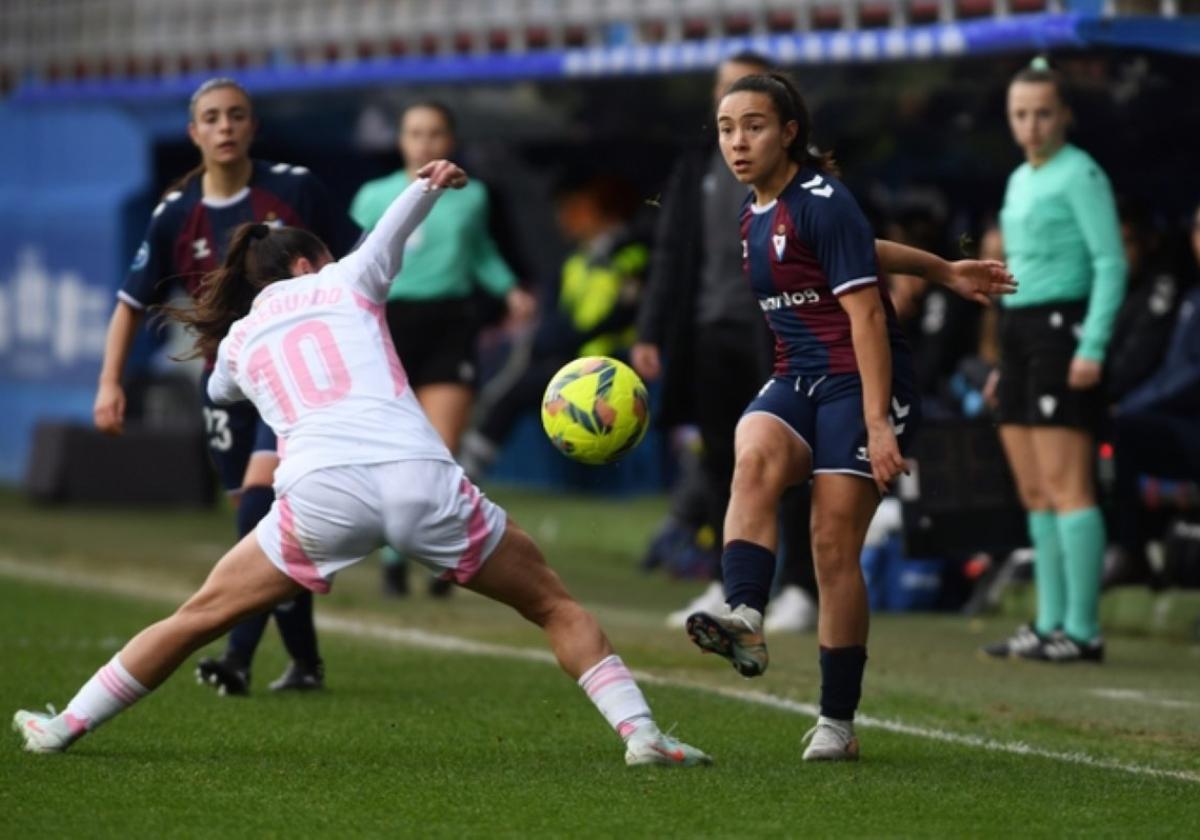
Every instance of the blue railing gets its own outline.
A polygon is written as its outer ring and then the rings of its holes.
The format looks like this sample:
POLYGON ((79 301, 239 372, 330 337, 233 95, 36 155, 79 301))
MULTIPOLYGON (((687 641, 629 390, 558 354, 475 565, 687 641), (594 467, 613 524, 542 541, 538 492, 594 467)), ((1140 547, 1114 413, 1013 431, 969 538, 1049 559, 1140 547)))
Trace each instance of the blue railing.
MULTIPOLYGON (((875 30, 802 32, 675 42, 653 45, 626 44, 509 54, 386 58, 313 65, 279 65, 229 72, 257 94, 295 91, 428 83, 499 83, 517 80, 552 80, 629 75, 663 74, 707 70, 731 53, 748 48, 766 53, 785 65, 925 60, 1012 52, 1084 48, 1089 46, 1128 47, 1200 54, 1200 21, 1195 18, 1101 18, 1078 12, 1036 14, 875 30)), ((166 77, 25 83, 14 92, 14 103, 135 100, 185 97, 211 72, 166 77)))

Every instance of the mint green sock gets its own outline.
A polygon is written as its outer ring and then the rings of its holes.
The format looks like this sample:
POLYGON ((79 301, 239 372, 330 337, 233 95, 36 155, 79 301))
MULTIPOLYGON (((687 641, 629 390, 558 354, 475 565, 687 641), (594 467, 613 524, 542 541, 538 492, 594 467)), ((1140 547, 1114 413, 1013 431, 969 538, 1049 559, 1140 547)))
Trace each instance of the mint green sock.
POLYGON ((1099 508, 1091 507, 1057 515, 1059 540, 1062 546, 1066 576, 1066 615, 1063 627, 1067 635, 1077 641, 1088 642, 1100 634, 1098 611, 1106 538, 1105 524, 1099 508))
POLYGON ((1028 527, 1034 550, 1034 568, 1037 602, 1037 616, 1034 629, 1041 635, 1047 635, 1062 626, 1067 609, 1067 589, 1063 553, 1061 549, 1057 519, 1053 511, 1040 510, 1028 512, 1028 527))

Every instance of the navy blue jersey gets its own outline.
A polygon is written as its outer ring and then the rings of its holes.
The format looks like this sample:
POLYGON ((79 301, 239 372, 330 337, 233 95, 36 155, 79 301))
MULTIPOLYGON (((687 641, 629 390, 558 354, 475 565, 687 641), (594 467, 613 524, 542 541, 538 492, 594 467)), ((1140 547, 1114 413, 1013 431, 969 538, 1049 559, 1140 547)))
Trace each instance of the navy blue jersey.
POLYGON ((249 221, 306 228, 325 242, 336 259, 350 251, 357 242, 361 231, 341 208, 334 208, 322 183, 304 167, 254 160, 250 181, 242 191, 225 200, 204 199, 200 177, 191 178, 181 189, 169 192, 153 212, 146 234, 135 256, 124 285, 118 293, 119 299, 138 309, 163 302, 174 282, 181 282, 193 298, 203 275, 221 265, 234 228, 249 221))
POLYGON ((880 282, 872 230, 849 190, 835 178, 803 167, 773 203, 761 208, 754 205, 752 193, 741 211, 741 228, 744 269, 774 335, 776 349, 775 374, 782 376, 817 376, 857 372, 849 318, 836 297, 869 286, 878 287, 888 319, 892 350, 908 352, 884 284, 880 282))

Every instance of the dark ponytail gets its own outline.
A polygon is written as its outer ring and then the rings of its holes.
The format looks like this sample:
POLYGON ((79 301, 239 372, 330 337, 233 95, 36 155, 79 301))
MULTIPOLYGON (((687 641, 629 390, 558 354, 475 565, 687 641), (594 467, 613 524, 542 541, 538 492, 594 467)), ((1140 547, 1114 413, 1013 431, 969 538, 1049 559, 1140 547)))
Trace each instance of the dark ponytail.
POLYGON ((724 96, 743 91, 761 93, 770 98, 783 126, 792 121, 796 122, 798 127, 797 135, 787 150, 789 158, 799 164, 836 176, 839 172, 832 153, 821 151, 811 144, 812 121, 805 102, 792 80, 783 73, 774 71, 741 77, 726 90, 724 96))
POLYGON ((185 325, 196 337, 193 350, 182 358, 212 357, 233 323, 249 313, 253 300, 261 290, 272 283, 292 276, 292 262, 303 256, 315 265, 328 255, 329 251, 319 238, 305 230, 292 227, 275 227, 260 223, 246 223, 235 229, 225 260, 221 267, 205 275, 200 284, 194 306, 189 308, 163 307, 164 311, 171 317, 185 325))

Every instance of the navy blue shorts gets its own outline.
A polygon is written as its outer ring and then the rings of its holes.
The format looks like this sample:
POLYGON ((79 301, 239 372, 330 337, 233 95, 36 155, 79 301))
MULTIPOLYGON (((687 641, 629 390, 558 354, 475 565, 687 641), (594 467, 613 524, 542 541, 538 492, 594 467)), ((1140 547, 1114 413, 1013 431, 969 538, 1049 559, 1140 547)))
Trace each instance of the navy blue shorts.
MULTIPOLYGON (((761 413, 772 415, 787 424, 806 444, 812 453, 814 473, 844 473, 873 478, 867 453, 867 436, 863 408, 861 380, 858 374, 836 374, 818 377, 771 377, 742 415, 761 413)), ((910 383, 898 377, 892 383, 892 400, 889 414, 902 454, 907 453, 920 421, 920 404, 910 383)))
POLYGON ((242 489, 245 472, 251 455, 256 452, 276 452, 276 437, 270 427, 262 420, 253 404, 247 400, 227 405, 218 405, 210 400, 207 394, 208 371, 201 380, 204 421, 208 450, 222 486, 228 494, 242 489))

